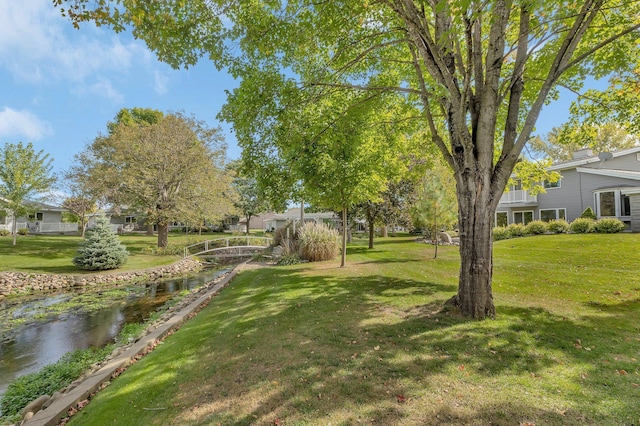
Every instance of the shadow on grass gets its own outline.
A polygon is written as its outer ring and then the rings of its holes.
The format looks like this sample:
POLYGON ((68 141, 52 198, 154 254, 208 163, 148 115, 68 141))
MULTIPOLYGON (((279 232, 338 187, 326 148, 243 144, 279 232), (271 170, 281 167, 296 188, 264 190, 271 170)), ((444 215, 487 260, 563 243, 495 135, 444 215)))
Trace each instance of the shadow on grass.
POLYGON ((501 306, 499 320, 471 321, 441 307, 450 294, 457 290, 453 285, 373 275, 343 278, 325 275, 309 275, 309 268, 292 269, 275 268, 243 272, 218 299, 105 391, 77 418, 91 424, 126 413, 132 424, 276 424, 285 418, 285 424, 309 423, 316 424, 373 422, 377 424, 477 424, 510 425, 532 420, 539 424, 607 424, 606 412, 595 407, 594 401, 615 405, 616 412, 639 416, 637 404, 638 393, 630 384, 632 380, 615 373, 622 367, 610 361, 604 374, 597 368, 610 353, 635 353, 626 334, 610 328, 631 311, 637 312, 637 303, 628 313, 611 308, 606 317, 586 315, 574 322, 541 309, 501 306), (150 400, 167 408, 160 411, 142 410, 150 400), (618 391, 622 378, 630 383, 627 391, 618 391), (561 370, 567 377, 557 380, 550 373, 561 370), (589 342, 607 343, 607 347, 588 347, 589 342), (565 364, 575 365, 577 370, 563 370, 565 364), (405 305, 393 304, 397 299, 407 301, 405 305))

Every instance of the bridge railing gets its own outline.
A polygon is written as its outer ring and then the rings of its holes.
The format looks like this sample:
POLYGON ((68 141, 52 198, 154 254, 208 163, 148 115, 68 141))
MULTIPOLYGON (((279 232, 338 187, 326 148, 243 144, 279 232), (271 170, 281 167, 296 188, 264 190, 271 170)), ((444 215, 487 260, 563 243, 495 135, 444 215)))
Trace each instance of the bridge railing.
POLYGON ((189 245, 184 248, 184 257, 187 257, 226 247, 236 247, 251 246, 270 247, 273 238, 266 237, 244 236, 230 236, 232 237, 227 237, 212 239, 189 245))

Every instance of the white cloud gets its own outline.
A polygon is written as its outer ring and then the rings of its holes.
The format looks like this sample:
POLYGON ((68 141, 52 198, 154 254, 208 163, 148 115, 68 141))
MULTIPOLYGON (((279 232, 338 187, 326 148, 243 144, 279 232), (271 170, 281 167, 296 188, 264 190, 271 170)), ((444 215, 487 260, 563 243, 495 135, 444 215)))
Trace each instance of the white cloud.
POLYGON ((51 127, 46 123, 42 122, 37 116, 26 110, 22 110, 18 111, 8 107, 5 107, 0 113, 0 137, 26 137, 28 141, 39 140, 52 133, 51 127))
POLYGON ((161 95, 167 93, 168 89, 168 86, 169 78, 164 74, 159 71, 155 71, 154 76, 154 90, 156 93, 161 95))
POLYGON ((104 79, 100 79, 99 81, 91 85, 88 90, 89 94, 94 94, 111 100, 115 103, 120 104, 124 102, 124 95, 114 88, 110 80, 104 79))
MULTIPOLYGON (((80 31, 73 29, 72 24, 60 15, 60 11, 53 7, 50 0, 4 1, 0 2, 0 66, 10 72, 16 80, 37 84, 66 82, 75 85, 77 94, 90 91, 76 86, 80 85, 93 86, 102 84, 104 76, 122 76, 127 77, 132 70, 156 65, 155 58, 140 41, 121 41, 126 38, 116 36, 108 29, 97 28, 89 23, 83 24, 80 31)), ((114 93, 104 92, 111 97, 114 93)))

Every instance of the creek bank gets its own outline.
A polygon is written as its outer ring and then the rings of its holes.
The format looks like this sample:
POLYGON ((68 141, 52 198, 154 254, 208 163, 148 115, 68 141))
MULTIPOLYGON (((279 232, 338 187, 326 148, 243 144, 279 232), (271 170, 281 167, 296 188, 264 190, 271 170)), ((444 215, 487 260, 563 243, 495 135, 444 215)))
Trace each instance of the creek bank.
POLYGON ((116 348, 106 360, 96 364, 85 375, 51 396, 43 395, 33 401, 22 410, 22 420, 15 425, 46 426, 65 425, 71 417, 88 404, 93 395, 107 386, 130 365, 136 362, 154 349, 159 343, 178 329, 188 320, 194 316, 228 285, 238 272, 244 269, 260 267, 265 265, 246 262, 237 266, 232 270, 192 292, 184 298, 176 305, 170 308, 157 320, 149 324, 141 336, 124 346, 116 348))
POLYGON ((35 274, 20 272, 0 272, 0 300, 8 296, 30 294, 37 292, 53 291, 77 287, 93 286, 107 284, 116 286, 138 282, 142 280, 151 281, 188 274, 199 270, 203 267, 199 261, 191 258, 187 258, 170 265, 142 270, 115 273, 78 275, 80 274, 35 274))

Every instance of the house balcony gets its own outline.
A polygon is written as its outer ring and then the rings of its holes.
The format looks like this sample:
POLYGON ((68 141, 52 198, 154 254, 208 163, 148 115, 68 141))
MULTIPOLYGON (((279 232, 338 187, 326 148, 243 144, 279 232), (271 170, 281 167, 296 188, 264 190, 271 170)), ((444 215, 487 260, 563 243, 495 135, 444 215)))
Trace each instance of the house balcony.
POLYGON ((537 204, 537 195, 533 195, 528 192, 530 191, 522 190, 511 190, 503 194, 500 200, 500 204, 507 204, 512 205, 516 204, 527 205, 533 205, 537 204))

